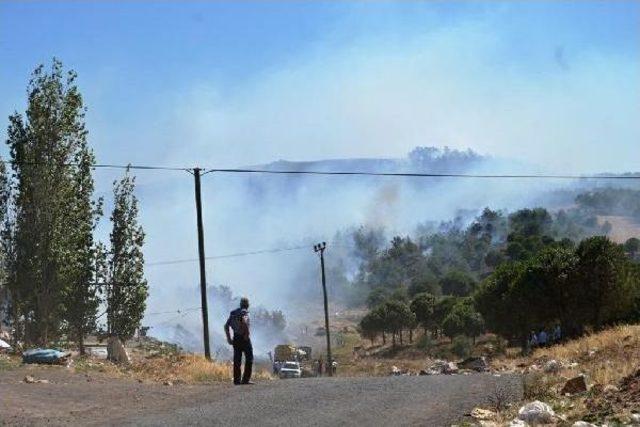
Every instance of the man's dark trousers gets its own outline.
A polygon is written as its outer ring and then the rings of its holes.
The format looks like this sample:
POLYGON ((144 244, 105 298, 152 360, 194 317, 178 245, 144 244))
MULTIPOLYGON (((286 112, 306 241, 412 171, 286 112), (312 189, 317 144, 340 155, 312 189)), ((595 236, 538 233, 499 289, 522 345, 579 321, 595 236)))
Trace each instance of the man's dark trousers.
POLYGON ((253 351, 250 339, 247 340, 238 338, 233 340, 234 358, 233 377, 234 375, 234 384, 241 384, 241 367, 242 355, 244 352, 245 360, 244 371, 242 377, 242 383, 248 383, 251 379, 253 359, 253 351))

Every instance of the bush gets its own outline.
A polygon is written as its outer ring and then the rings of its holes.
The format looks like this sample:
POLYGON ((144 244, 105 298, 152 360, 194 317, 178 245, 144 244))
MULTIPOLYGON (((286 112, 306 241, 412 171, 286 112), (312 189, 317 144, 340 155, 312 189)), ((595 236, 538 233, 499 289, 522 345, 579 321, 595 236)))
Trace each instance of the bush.
POLYGON ((428 351, 430 351, 435 345, 434 341, 428 334, 424 334, 424 335, 420 337, 416 344, 416 347, 421 350, 428 351))
POLYGON ((553 394, 551 387, 543 373, 539 372, 531 372, 524 375, 522 380, 523 382, 523 397, 527 400, 543 400, 551 398, 553 394))
POLYGON ((461 358, 465 358, 470 356, 473 348, 471 340, 465 336, 459 335, 454 338, 451 346, 451 350, 453 354, 461 358))

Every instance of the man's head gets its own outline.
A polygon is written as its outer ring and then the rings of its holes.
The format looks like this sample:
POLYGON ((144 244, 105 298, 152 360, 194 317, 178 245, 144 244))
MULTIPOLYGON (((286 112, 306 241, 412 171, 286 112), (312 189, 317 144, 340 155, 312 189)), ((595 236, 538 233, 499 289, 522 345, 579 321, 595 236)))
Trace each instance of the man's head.
POLYGON ((245 297, 242 297, 240 300, 240 308, 244 309, 248 309, 249 307, 249 299, 245 297))

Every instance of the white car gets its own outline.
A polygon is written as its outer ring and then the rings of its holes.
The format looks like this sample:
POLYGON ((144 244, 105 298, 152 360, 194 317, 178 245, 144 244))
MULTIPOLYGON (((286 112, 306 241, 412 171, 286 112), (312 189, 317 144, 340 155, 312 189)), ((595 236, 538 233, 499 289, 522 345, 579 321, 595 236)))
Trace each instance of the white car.
POLYGON ((279 372, 279 376, 281 379, 290 378, 301 378, 302 372, 299 362, 291 361, 287 361, 280 367, 279 372))

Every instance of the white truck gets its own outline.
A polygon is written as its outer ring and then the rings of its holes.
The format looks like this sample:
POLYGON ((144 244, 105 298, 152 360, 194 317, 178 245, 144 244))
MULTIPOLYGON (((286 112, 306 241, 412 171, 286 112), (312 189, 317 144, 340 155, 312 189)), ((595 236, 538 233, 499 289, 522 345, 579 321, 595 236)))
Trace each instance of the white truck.
POLYGON ((302 370, 299 362, 293 361, 285 361, 281 366, 279 370, 279 378, 283 379, 292 378, 301 378, 302 374, 302 370))

